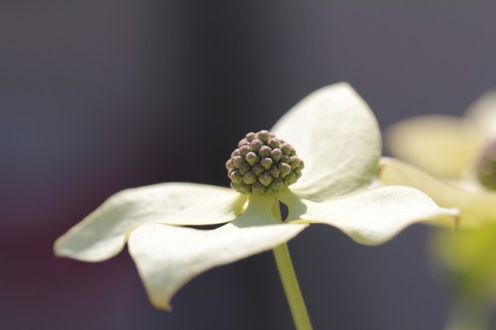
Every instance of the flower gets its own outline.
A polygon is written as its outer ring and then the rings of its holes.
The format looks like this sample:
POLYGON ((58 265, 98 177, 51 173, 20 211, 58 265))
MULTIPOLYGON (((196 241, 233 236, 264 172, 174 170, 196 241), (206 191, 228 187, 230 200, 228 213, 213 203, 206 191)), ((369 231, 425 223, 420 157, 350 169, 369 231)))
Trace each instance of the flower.
POLYGON ((381 162, 380 181, 385 184, 406 184, 426 192, 440 205, 446 207, 456 207, 460 209, 461 231, 455 234, 442 231, 435 234, 433 244, 434 252, 443 266, 454 275, 459 295, 480 299, 496 294, 496 256, 494 249, 496 236, 496 90, 485 94, 469 108, 464 117, 429 115, 404 120, 390 127, 387 141, 393 154, 428 172, 424 172, 412 166, 394 159, 383 158, 381 162))
MULTIPOLYGON (((304 168, 298 181, 291 179, 280 189, 259 191, 257 187, 243 188, 236 186, 240 191, 257 193, 240 193, 231 189, 201 184, 185 183, 165 183, 125 190, 112 196, 86 218, 57 240, 55 244, 55 255, 91 262, 103 261, 119 253, 127 242, 130 253, 136 264, 152 304, 159 309, 170 309, 170 299, 185 283, 206 270, 275 248, 293 238, 312 223, 327 224, 336 227, 359 243, 372 245, 385 242, 405 227, 413 223, 433 218, 456 216, 456 210, 439 208, 427 195, 413 188, 400 186, 377 187, 371 185, 376 176, 381 147, 380 133, 373 113, 356 92, 346 82, 323 88, 309 95, 281 118, 271 130, 279 140, 283 139, 295 148, 286 148, 289 156, 297 152, 304 162, 304 168), (278 216, 280 201, 289 207, 287 219, 283 222, 278 216), (184 227, 225 224, 213 230, 206 230, 184 227)), ((244 162, 253 162, 246 171, 255 171, 254 167, 260 155, 247 156, 250 151, 262 150, 261 144, 243 150, 244 162)), ((234 159, 227 165, 232 183, 240 182, 233 170, 234 159)), ((254 184, 253 177, 248 177, 245 183, 254 184)), ((241 140, 240 149, 247 144, 241 140)), ((270 184, 267 177, 261 181, 270 184)))

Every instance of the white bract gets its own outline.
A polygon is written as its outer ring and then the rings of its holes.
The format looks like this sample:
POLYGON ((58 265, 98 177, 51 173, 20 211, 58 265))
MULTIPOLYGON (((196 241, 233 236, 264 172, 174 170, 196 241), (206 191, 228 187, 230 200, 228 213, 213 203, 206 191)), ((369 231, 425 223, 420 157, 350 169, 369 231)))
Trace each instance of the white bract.
POLYGON ((299 182, 277 194, 253 195, 241 194, 227 188, 191 183, 166 183, 125 190, 112 196, 85 219, 56 241, 54 250, 57 255, 90 262, 102 261, 112 257, 121 251, 127 242, 130 253, 136 264, 152 304, 159 309, 169 309, 172 296, 189 280, 208 269, 272 249, 296 236, 312 223, 328 224, 339 229, 359 243, 373 245, 383 243, 412 223, 437 218, 454 217, 457 212, 452 209, 439 208, 427 195, 415 189, 402 186, 372 187, 378 168, 381 146, 380 132, 375 117, 367 105, 347 83, 341 83, 322 88, 306 97, 278 121, 271 132, 291 144, 306 164, 299 182), (287 205, 290 214, 284 222, 277 218, 279 201, 287 205), (212 231, 183 227, 224 224, 212 231))

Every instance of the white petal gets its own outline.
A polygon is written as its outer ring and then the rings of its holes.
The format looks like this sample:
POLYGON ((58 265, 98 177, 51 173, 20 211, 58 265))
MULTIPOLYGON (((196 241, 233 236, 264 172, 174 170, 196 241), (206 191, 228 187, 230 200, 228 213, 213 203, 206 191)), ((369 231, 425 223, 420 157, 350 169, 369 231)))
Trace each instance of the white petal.
POLYGON ((461 118, 437 115, 428 115, 404 120, 397 123, 389 128, 386 135, 387 145, 393 155, 414 164, 435 175, 450 178, 461 178, 477 158, 484 141, 483 135, 461 118))
POLYGON ((460 221, 462 227, 476 227, 486 223, 494 223, 496 220, 496 192, 483 191, 471 189, 465 183, 463 188, 459 188, 439 180, 413 167, 395 159, 385 158, 381 160, 381 167, 379 179, 383 184, 399 184, 411 186, 424 191, 440 205, 444 207, 456 207, 460 209, 460 221))
POLYGON ((164 183, 154 185, 124 190, 112 196, 93 212, 56 241, 55 246, 55 254, 80 260, 93 262, 105 260, 119 253, 125 244, 127 232, 141 223, 159 223, 179 225, 203 225, 229 222, 239 214, 245 198, 241 195, 229 189, 215 186, 187 183, 164 183))
POLYGON ((472 104, 468 110, 466 115, 468 120, 473 122, 487 138, 496 138, 496 90, 492 90, 482 95, 476 102, 472 104))
POLYGON ((444 209, 439 207, 424 193, 413 188, 402 186, 389 186, 370 189, 347 197, 321 202, 314 202, 302 199, 298 200, 297 195, 284 196, 289 209, 289 219, 298 223, 321 223, 330 225, 338 228, 358 243, 369 245, 381 244, 392 238, 407 226, 415 223, 432 219, 453 217, 457 215, 457 211, 453 209, 444 209))
POLYGON ((340 83, 325 87, 311 94, 305 98, 279 120, 271 131, 292 145, 305 163, 303 175, 298 182, 291 186, 291 190, 306 198, 314 200, 322 200, 332 196, 342 195, 368 186, 375 176, 381 151, 381 141, 380 132, 375 117, 366 103, 348 83, 340 83))
POLYGON ((202 230, 156 224, 142 225, 131 233, 128 244, 130 253, 135 262, 148 294, 149 298, 154 306, 161 309, 171 310, 170 301, 173 295, 185 284, 200 273, 217 266, 227 264, 252 255, 271 249, 291 239, 304 229, 307 225, 287 224, 277 224, 270 210, 275 199, 271 198, 267 200, 250 204, 244 214, 232 223, 223 226, 214 230, 202 230))

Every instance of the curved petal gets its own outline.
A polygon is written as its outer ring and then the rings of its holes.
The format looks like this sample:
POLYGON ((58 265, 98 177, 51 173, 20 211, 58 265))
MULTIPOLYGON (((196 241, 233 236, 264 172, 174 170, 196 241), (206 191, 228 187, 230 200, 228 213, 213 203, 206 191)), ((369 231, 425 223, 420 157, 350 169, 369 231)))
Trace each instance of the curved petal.
POLYGON ((474 123, 482 132, 487 138, 496 138, 496 90, 492 90, 484 94, 474 103, 470 106, 466 114, 468 120, 474 123))
POLYGON ((346 83, 340 83, 325 87, 314 92, 305 98, 279 120, 272 129, 275 134, 292 144, 299 156, 304 160, 305 164, 302 177, 290 188, 301 196, 314 200, 323 200, 329 197, 341 195, 369 186, 376 174, 381 150, 381 138, 377 122, 371 110, 362 98, 346 83))
POLYGON ((478 191, 472 191, 464 190, 443 182, 413 167, 395 159, 387 158, 381 159, 381 167, 379 179, 383 184, 398 184, 412 186, 425 192, 439 204, 444 207, 456 207, 460 209, 460 214, 461 226, 472 227, 480 225, 484 223, 496 221, 496 192, 478 191))
POLYGON ((461 178, 476 159, 484 142, 484 137, 474 127, 469 125, 461 118, 437 115, 428 115, 404 120, 397 123, 389 128, 386 135, 386 144, 393 155, 418 166, 435 175, 450 178, 461 178))
POLYGON ((142 225, 131 233, 128 244, 130 253, 135 262, 148 294, 149 298, 154 306, 160 309, 171 310, 170 301, 174 294, 186 283, 201 273, 216 266, 227 264, 252 255, 271 249, 291 239, 304 229, 307 225, 287 224, 277 224, 277 220, 272 215, 271 209, 275 199, 271 197, 258 197, 255 201, 251 201, 245 213, 233 222, 213 230, 201 230, 156 224, 142 225))
POLYGON ((203 225, 229 222, 240 213, 242 205, 245 201, 245 197, 226 188, 200 184, 184 183, 163 183, 154 185, 124 190, 110 197, 98 208, 56 241, 54 249, 56 255, 92 262, 101 261, 109 258, 120 252, 125 244, 127 234, 129 230, 138 225, 146 223, 159 223, 179 225, 203 225))
POLYGON ((399 186, 388 186, 370 189, 356 194, 337 199, 317 203, 302 199, 293 194, 285 197, 288 204, 289 212, 288 219, 297 223, 319 223, 326 224, 336 227, 360 244, 375 245, 383 243, 392 238, 407 226, 419 222, 434 219, 454 218, 457 214, 457 210, 440 208, 424 193, 411 187, 399 186))

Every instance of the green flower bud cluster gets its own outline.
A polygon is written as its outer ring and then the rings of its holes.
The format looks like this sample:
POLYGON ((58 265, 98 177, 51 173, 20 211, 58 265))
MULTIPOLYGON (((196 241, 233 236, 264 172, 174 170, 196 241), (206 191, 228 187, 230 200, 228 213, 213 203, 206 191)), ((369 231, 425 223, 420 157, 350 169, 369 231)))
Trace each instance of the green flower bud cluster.
POLYGON ((256 133, 252 132, 248 133, 238 144, 238 148, 234 150, 226 164, 228 175, 231 181, 231 187, 235 190, 242 193, 261 194, 272 194, 280 192, 285 188, 294 183, 301 177, 304 164, 302 160, 297 157, 295 149, 290 145, 284 141, 276 137, 267 130, 262 130, 256 133))
POLYGON ((479 182, 485 187, 490 190, 496 190, 496 141, 494 141, 484 148, 479 159, 477 163, 476 171, 479 182))

